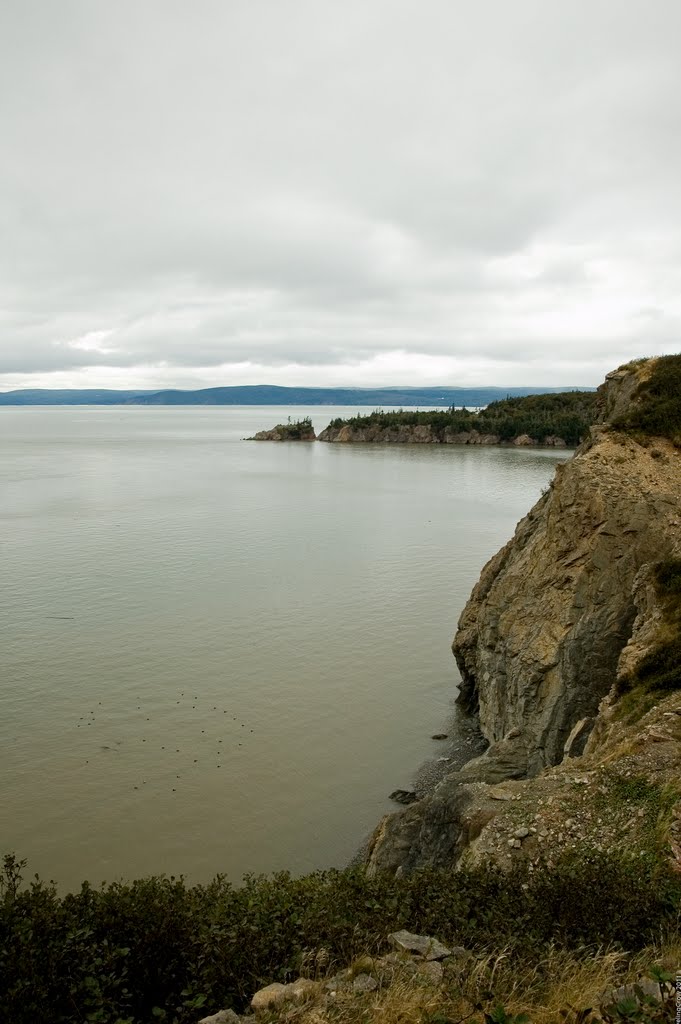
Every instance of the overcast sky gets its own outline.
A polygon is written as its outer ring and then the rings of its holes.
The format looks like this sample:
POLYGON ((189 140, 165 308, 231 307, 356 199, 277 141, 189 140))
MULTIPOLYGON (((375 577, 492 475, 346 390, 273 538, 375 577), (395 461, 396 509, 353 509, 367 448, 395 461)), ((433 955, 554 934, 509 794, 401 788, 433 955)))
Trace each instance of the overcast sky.
POLYGON ((0 4, 0 387, 195 387, 247 383, 327 385, 476 384, 592 385, 629 357, 681 351, 681 0, 41 0, 3 0, 0 4))

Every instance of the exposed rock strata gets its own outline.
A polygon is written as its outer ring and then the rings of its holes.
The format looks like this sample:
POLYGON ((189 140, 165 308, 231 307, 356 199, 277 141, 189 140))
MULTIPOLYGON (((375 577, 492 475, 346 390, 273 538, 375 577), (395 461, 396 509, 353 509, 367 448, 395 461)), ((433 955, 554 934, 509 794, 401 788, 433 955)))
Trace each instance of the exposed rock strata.
POLYGON ((528 769, 531 775, 560 760, 567 736, 578 720, 595 714, 599 702, 612 684, 620 654, 630 637, 635 616, 634 581, 641 567, 671 553, 678 533, 681 458, 669 442, 661 442, 666 458, 651 459, 651 451, 620 435, 601 433, 572 460, 557 469, 553 486, 517 528, 514 538, 486 565, 459 622, 453 649, 462 675, 461 699, 470 708, 479 709, 481 730, 490 743, 502 738, 513 728, 524 728, 532 735, 528 769))
MULTIPOLYGON (((354 427, 348 424, 337 427, 329 425, 317 436, 319 441, 334 443, 442 444, 485 446, 538 447, 539 443, 528 435, 523 434, 509 441, 502 441, 499 435, 490 433, 481 433, 475 430, 469 431, 456 431, 450 427, 438 430, 427 424, 405 425, 387 427, 375 424, 364 427, 354 427)), ((542 443, 542 447, 566 447, 565 439, 555 436, 548 436, 542 443)))
MULTIPOLYGON (((528 779, 561 762, 567 750, 574 771, 576 755, 594 753, 615 728, 608 718, 608 700, 598 707, 619 673, 627 673, 652 646, 661 624, 649 567, 659 559, 680 556, 681 454, 670 442, 658 438, 644 445, 600 425, 570 461, 559 466, 550 489, 519 524, 512 540, 486 565, 461 616, 453 648, 462 675, 461 702, 479 716, 481 731, 490 744, 485 754, 445 778, 432 796, 384 819, 372 838, 368 858, 369 870, 406 871, 423 864, 457 865, 499 812, 505 798, 493 789, 506 780, 528 779)), ((611 373, 601 392, 604 417, 619 416, 631 401, 642 366, 611 373)))

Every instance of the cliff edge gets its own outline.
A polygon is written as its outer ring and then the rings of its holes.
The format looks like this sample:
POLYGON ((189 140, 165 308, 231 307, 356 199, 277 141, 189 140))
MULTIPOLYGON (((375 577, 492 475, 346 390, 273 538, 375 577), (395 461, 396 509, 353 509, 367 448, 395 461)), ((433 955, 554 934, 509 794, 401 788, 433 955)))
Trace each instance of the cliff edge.
POLYGON ((559 466, 548 490, 519 524, 511 541, 487 563, 460 618, 453 648, 462 679, 458 702, 479 719, 480 729, 490 745, 485 753, 445 779, 433 795, 383 820, 374 835, 368 858, 369 870, 407 870, 423 864, 455 865, 500 807, 490 796, 490 788, 512 780, 530 780, 586 750, 593 756, 612 729, 608 700, 599 705, 620 679, 632 678, 668 628, 652 578, 653 566, 681 557, 681 457, 677 437, 647 434, 625 427, 655 391, 657 376, 677 356, 634 363, 611 373, 599 390, 600 419, 571 460, 559 466))

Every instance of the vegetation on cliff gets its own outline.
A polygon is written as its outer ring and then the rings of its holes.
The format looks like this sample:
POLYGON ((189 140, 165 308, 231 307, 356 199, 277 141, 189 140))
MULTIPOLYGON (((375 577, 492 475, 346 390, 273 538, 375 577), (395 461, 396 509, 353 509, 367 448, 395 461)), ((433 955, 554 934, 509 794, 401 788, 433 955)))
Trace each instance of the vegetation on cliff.
POLYGON ((475 431, 480 434, 496 435, 501 442, 510 442, 524 434, 540 444, 550 437, 559 437, 569 446, 577 445, 596 419, 597 393, 573 391, 563 393, 534 395, 518 398, 508 398, 494 402, 478 413, 464 409, 432 410, 423 411, 403 410, 392 412, 375 411, 368 415, 332 420, 329 426, 332 430, 347 426, 353 429, 363 429, 369 427, 392 428, 416 426, 429 426, 437 439, 442 440, 446 433, 461 434, 475 431))
POLYGON ((310 416, 304 418, 291 422, 290 417, 286 424, 278 424, 272 429, 258 432, 251 440, 303 441, 314 440, 316 437, 310 416))
POLYGON ((628 432, 636 438, 645 438, 651 436, 667 437, 681 447, 681 354, 659 357, 651 362, 651 372, 643 378, 634 393, 634 399, 627 411, 613 422, 612 426, 616 429, 628 432))
POLYGON ((617 696, 636 689, 640 693, 659 693, 681 689, 681 559, 669 559, 657 563, 654 569, 655 587, 663 613, 658 642, 640 661, 633 672, 621 677, 617 683, 617 696))
POLYGON ((219 876, 209 885, 188 887, 182 879, 156 877, 94 889, 85 883, 79 892, 59 897, 53 884, 35 879, 27 888, 21 884, 21 864, 7 856, 0 885, 0 1019, 16 1023, 88 1021, 115 1024, 146 1024, 153 1020, 189 1024, 218 1007, 243 1008, 256 990, 269 981, 285 981, 299 973, 306 953, 324 947, 329 964, 344 965, 355 957, 385 950, 387 933, 406 927, 461 945, 482 957, 496 949, 517 963, 539 962, 553 948, 583 951, 607 944, 635 952, 673 926, 681 894, 681 879, 654 858, 592 853, 566 855, 553 865, 531 868, 519 864, 507 874, 487 866, 460 872, 422 870, 399 880, 384 874, 370 879, 359 869, 318 873, 295 879, 285 872, 269 878, 247 877, 238 889, 219 876))

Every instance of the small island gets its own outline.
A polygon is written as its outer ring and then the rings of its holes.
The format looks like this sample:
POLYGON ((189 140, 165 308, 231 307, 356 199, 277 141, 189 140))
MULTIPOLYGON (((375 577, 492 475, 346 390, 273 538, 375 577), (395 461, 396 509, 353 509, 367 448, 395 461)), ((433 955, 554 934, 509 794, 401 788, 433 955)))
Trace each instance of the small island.
POLYGON ((291 422, 290 417, 286 424, 279 424, 269 430, 260 431, 246 440, 265 441, 313 441, 317 439, 310 417, 305 418, 291 422))

